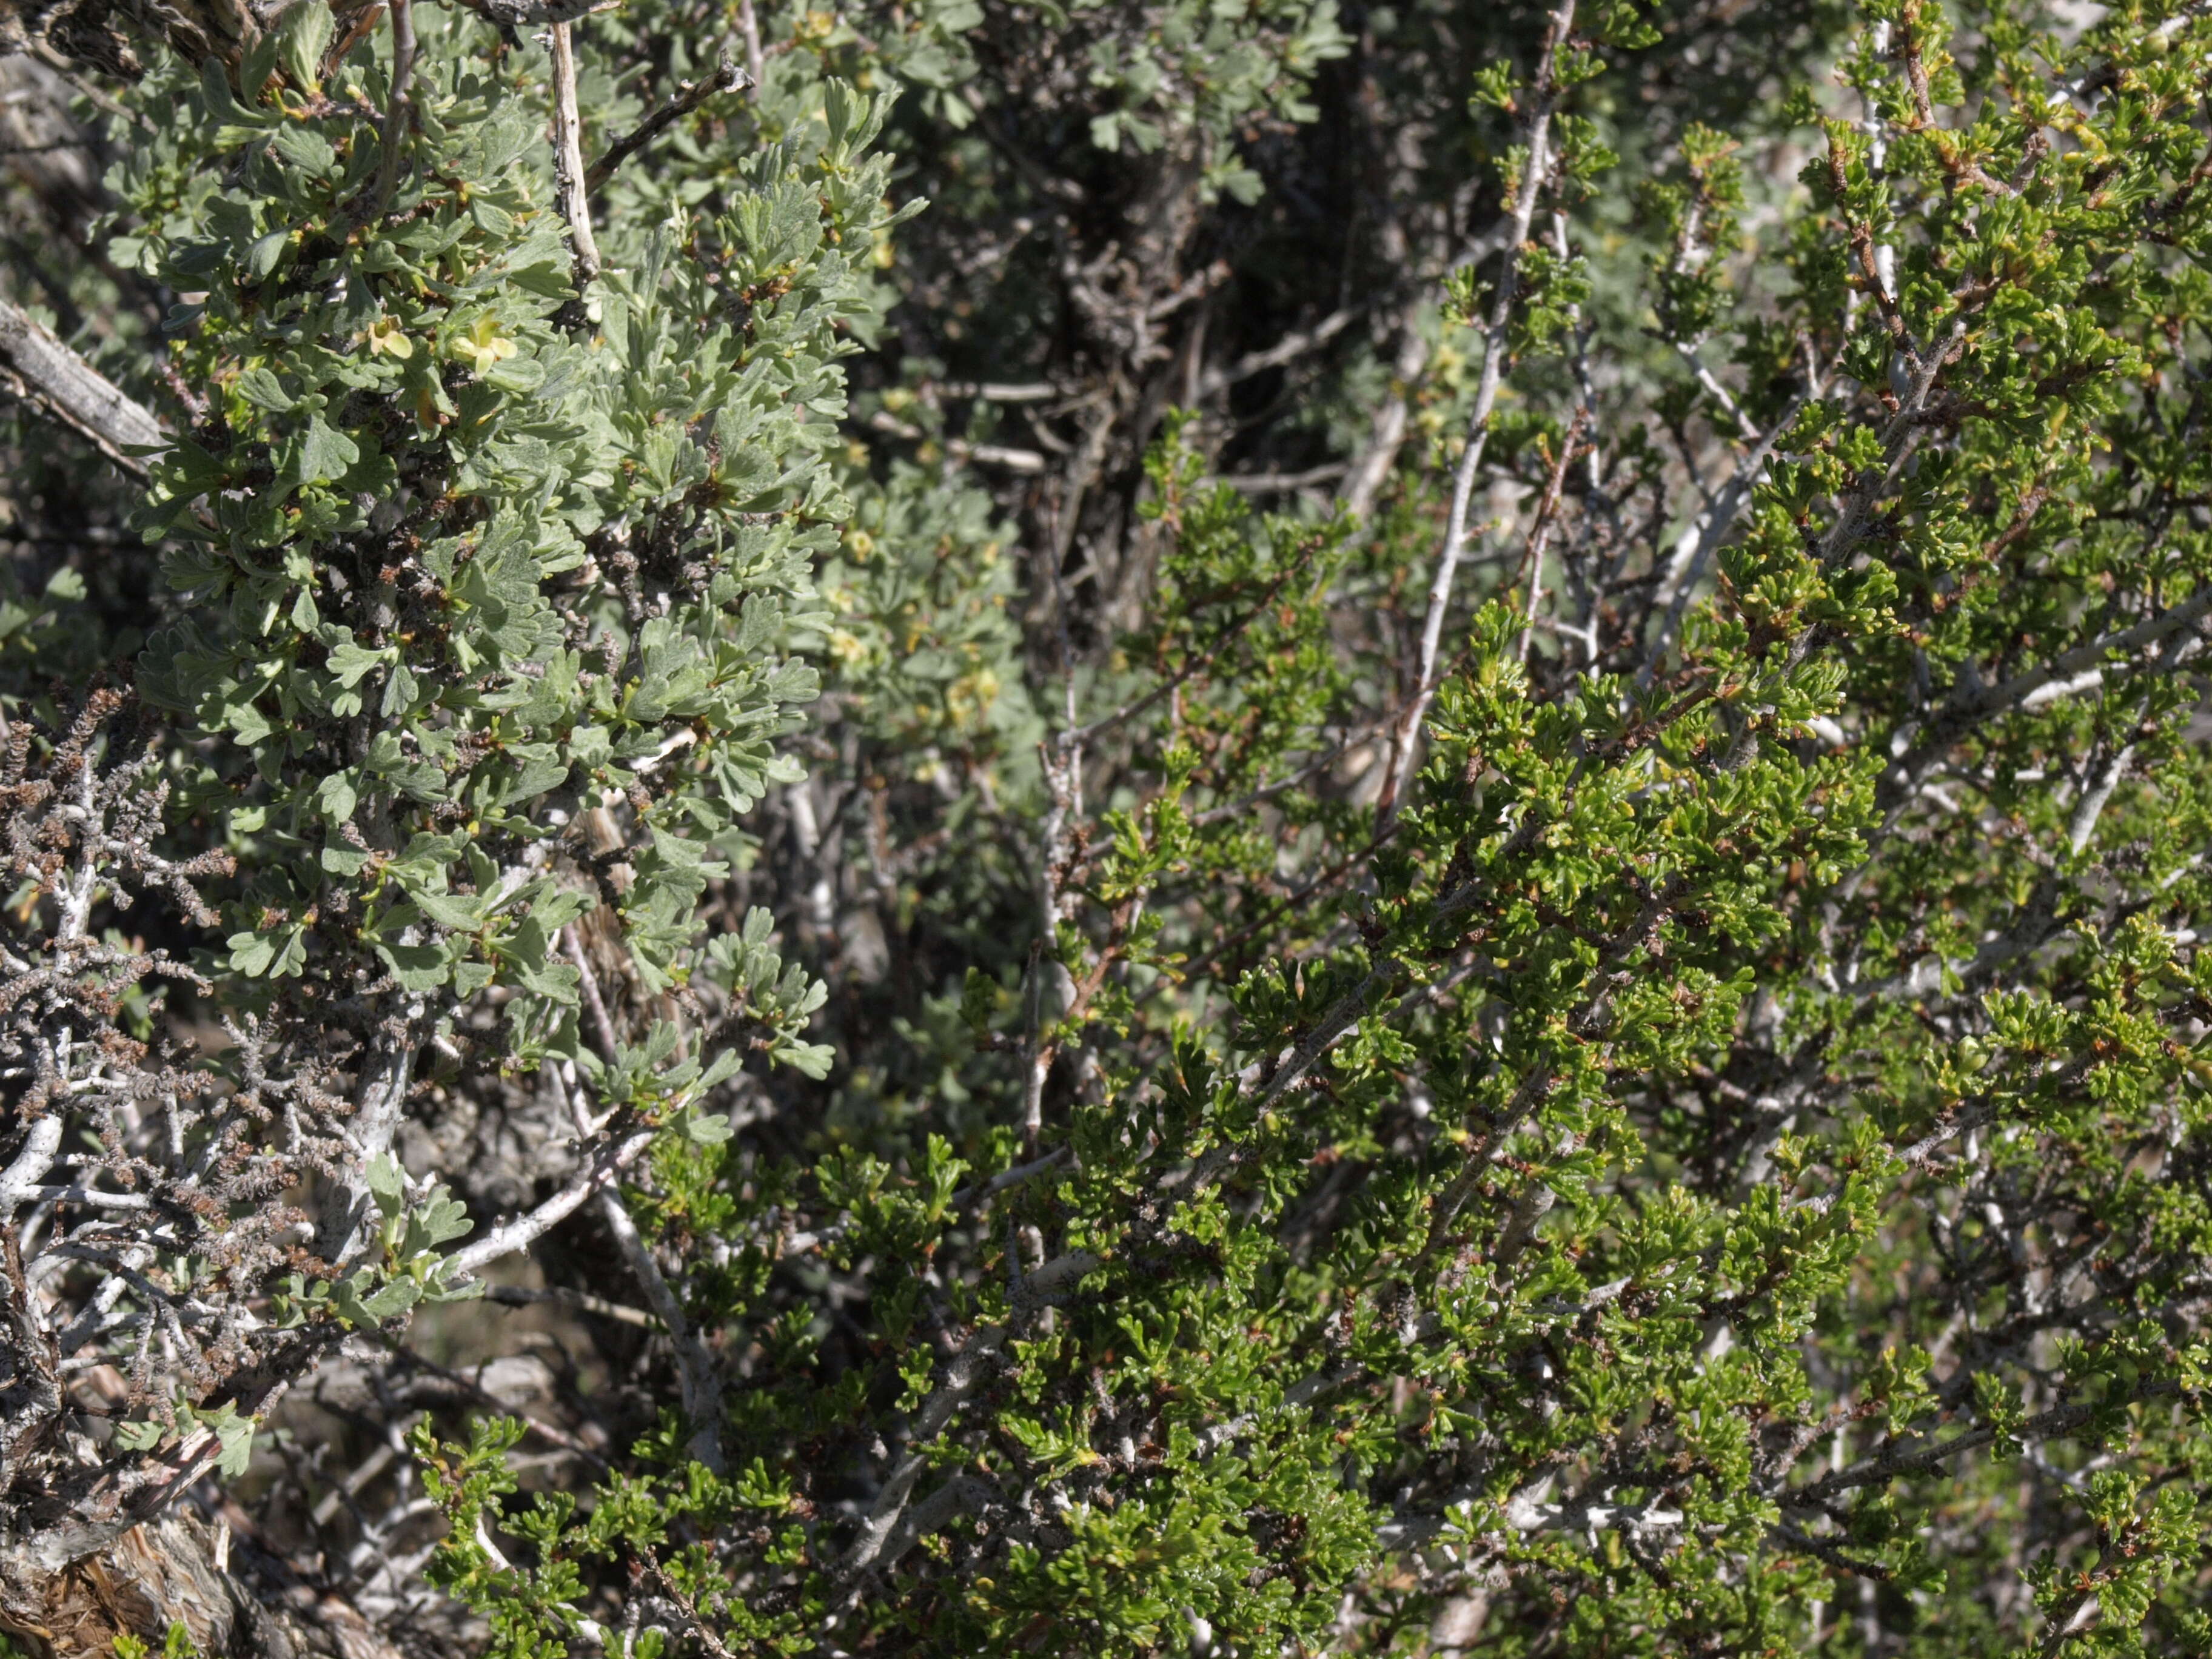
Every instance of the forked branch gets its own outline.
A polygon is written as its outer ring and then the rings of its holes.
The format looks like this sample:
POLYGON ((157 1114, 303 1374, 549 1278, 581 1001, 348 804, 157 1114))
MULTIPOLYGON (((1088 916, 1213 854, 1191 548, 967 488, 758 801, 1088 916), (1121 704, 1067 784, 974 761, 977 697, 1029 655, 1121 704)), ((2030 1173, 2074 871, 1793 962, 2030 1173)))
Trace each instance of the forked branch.
POLYGON ((88 362, 18 307, 0 300, 0 374, 13 393, 91 441, 101 453, 131 476, 143 478, 148 473, 148 453, 166 447, 169 436, 156 416, 94 368, 88 362))

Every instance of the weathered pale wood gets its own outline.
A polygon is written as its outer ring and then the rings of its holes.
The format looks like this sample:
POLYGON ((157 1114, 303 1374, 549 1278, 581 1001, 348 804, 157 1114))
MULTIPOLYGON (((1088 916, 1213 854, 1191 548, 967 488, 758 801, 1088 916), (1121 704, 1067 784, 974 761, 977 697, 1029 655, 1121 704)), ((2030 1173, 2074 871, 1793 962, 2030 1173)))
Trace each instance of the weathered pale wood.
POLYGON ((144 477, 148 470, 147 455, 137 452, 166 447, 169 437, 156 416, 99 373, 81 356, 17 307, 0 300, 0 378, 15 393, 85 437, 117 465, 135 476, 144 477))

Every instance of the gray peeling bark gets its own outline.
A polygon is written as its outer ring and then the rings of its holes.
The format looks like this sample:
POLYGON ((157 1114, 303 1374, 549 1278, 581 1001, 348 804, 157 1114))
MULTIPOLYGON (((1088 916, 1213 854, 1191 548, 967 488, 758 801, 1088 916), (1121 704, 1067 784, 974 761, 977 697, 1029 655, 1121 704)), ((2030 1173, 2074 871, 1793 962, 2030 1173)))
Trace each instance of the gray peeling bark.
POLYGON ((86 1659, 112 1654, 117 1636, 132 1634, 159 1649, 172 1624, 182 1624, 198 1654, 235 1659, 398 1659, 397 1651, 350 1608, 295 1581, 280 1569, 264 1574, 245 1558, 262 1559, 219 1522, 211 1525, 191 1512, 173 1512, 135 1527, 100 1551, 76 1561, 59 1573, 21 1572, 7 1553, 0 1553, 0 1629, 37 1659, 86 1659))
POLYGON ((0 300, 0 379, 15 395, 84 436, 119 467, 142 478, 149 471, 146 453, 167 447, 169 437, 158 419, 20 308, 0 300))

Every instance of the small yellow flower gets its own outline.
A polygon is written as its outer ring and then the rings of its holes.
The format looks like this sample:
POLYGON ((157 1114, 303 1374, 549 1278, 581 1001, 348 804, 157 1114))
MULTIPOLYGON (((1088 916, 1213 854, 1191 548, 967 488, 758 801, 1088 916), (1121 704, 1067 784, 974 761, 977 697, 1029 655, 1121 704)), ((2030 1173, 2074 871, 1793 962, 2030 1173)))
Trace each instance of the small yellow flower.
POLYGON ((469 362, 478 374, 483 374, 501 362, 514 358, 518 354, 515 343, 500 333, 496 319, 489 313, 479 318, 466 335, 458 337, 450 343, 451 354, 469 362))
POLYGON ((398 319, 386 315, 373 322, 367 331, 366 340, 368 351, 373 356, 381 353, 400 360, 412 357, 414 347, 398 319))
POLYGON ((998 700, 1000 685, 996 674, 986 667, 957 679, 947 689, 945 697, 947 713, 957 726, 969 731, 981 729, 998 700))

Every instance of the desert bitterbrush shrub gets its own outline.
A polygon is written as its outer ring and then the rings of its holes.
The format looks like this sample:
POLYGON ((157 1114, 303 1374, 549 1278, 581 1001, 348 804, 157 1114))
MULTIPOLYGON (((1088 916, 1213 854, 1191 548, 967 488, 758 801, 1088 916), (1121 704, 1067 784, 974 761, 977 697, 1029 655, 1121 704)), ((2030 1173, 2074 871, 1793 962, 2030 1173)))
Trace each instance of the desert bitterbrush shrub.
POLYGON ((21 17, 20 235, 0 350, 16 401, 0 617, 1 1080, 1 1628, 30 1650, 1140 1654, 2201 1651, 2212 1212, 2203 653, 2212 605, 2212 15, 2197 4, 1255 6, 441 4, 21 17))

